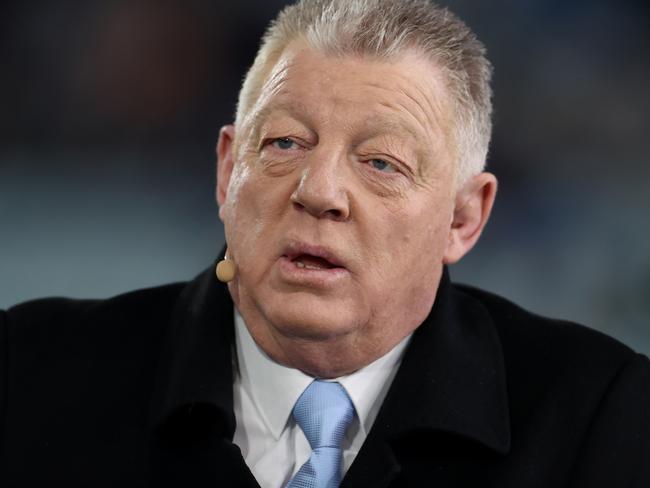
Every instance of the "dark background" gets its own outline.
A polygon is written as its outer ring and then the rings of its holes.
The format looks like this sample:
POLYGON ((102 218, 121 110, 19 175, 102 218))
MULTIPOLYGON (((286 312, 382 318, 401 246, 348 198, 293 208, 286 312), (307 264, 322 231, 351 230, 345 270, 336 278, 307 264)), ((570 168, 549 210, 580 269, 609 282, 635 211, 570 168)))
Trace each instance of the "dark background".
MULTIPOLYGON (((0 3, 0 307, 43 295, 104 297, 138 287, 188 279, 210 264, 224 240, 213 197, 215 144, 220 126, 232 119, 238 87, 267 22, 285 1, 126 0, 41 2, 12 0, 0 3)), ((500 292, 534 311, 586 323, 617 337, 643 352, 650 353, 650 164, 650 82, 650 10, 647 1, 582 0, 498 0, 486 2, 444 1, 472 26, 486 44, 495 67, 495 134, 488 165, 502 183, 492 220, 477 248, 451 271, 454 278, 500 292)))

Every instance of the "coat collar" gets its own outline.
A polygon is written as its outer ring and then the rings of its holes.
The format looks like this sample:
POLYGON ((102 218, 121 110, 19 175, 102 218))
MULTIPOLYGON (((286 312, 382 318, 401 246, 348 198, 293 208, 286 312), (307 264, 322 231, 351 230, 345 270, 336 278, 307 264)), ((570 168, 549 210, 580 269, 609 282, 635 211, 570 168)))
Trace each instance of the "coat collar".
POLYGON ((233 380, 234 308, 227 286, 216 279, 213 266, 201 274, 184 288, 175 306, 165 343, 161 352, 158 374, 154 385, 150 413, 150 426, 155 429, 163 428, 171 421, 175 421, 198 414, 202 418, 205 412, 212 410, 215 415, 210 415, 217 423, 213 426, 223 436, 231 439, 235 429, 232 389, 233 380))
POLYGON ((492 319, 482 303, 452 286, 446 268, 441 279, 432 311, 420 327, 415 331, 402 363, 367 439, 343 481, 342 488, 356 486, 385 487, 401 470, 401 456, 406 460, 414 452, 402 449, 404 445, 415 446, 416 450, 428 445, 428 453, 436 450, 449 451, 454 442, 465 439, 475 446, 480 445, 498 454, 507 454, 510 449, 510 425, 504 363, 500 342, 492 319))
POLYGON ((443 431, 470 438, 500 453, 506 453, 510 447, 510 428, 505 371, 500 341, 490 315, 480 302, 451 285, 446 269, 442 277, 433 309, 425 321, 416 331, 384 404, 383 417, 392 420, 383 426, 386 436, 393 437, 415 431, 443 431), (408 414, 404 415, 404 405, 408 405, 408 414))
MULTIPOLYGON (((447 433, 476 442, 498 453, 508 453, 510 446, 510 430, 506 382, 501 345, 490 315, 479 301, 452 286, 446 268, 440 282, 434 306, 429 316, 415 332, 401 365, 370 433, 346 478, 367 480, 399 469, 390 446, 404 436, 447 433), (387 462, 378 470, 378 457, 387 462)), ((151 418, 153 428, 159 429, 177 421, 206 422, 221 436, 231 440, 235 429, 232 392, 233 368, 233 304, 226 285, 217 282, 211 267, 185 288, 176 305, 167 341, 162 353, 160 370, 152 398, 151 418)))

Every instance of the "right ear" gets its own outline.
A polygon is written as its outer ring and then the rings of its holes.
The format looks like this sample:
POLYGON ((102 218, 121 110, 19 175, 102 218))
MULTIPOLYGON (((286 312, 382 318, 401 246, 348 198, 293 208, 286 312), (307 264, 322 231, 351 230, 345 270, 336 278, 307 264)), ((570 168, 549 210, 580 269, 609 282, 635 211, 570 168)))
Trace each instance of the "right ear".
POLYGON ((218 142, 216 147, 217 167, 216 199, 219 206, 219 215, 223 221, 222 210, 223 206, 226 200, 229 185, 234 165, 234 151, 235 125, 224 125, 220 130, 218 142))

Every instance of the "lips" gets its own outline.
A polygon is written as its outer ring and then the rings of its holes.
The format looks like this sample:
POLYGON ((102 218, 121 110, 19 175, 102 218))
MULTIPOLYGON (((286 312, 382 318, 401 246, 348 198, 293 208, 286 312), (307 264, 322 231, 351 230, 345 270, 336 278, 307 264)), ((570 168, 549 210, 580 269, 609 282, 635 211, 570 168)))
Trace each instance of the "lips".
POLYGON ((342 259, 337 256, 333 251, 323 246, 311 245, 303 243, 292 243, 287 246, 284 251, 283 256, 293 263, 298 269, 317 270, 330 270, 340 268, 345 268, 342 259))
POLYGON ((329 291, 333 292, 340 291, 351 274, 347 266, 347 262, 341 255, 330 248, 320 245, 314 245, 291 239, 284 247, 278 260, 277 277, 281 286, 288 286, 290 290, 318 290, 318 293, 329 291))
POLYGON ((332 269, 338 266, 336 266, 327 260, 319 257, 308 254, 302 254, 290 260, 299 268, 302 268, 315 270, 328 269, 332 269))

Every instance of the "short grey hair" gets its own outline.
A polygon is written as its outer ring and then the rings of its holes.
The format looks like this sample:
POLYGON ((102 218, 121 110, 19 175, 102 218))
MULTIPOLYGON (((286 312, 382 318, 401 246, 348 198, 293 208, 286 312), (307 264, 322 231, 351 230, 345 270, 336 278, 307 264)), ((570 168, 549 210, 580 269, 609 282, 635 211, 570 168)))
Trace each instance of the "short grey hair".
POLYGON ((451 148, 457 160, 456 181, 460 183, 484 170, 492 129, 492 91, 490 86, 492 67, 486 56, 486 49, 466 24, 451 12, 426 0, 302 0, 295 4, 285 7, 267 29, 256 57, 244 80, 237 105, 236 124, 240 124, 256 102, 268 74, 289 43, 296 39, 304 39, 313 48, 332 55, 362 55, 382 59, 393 58, 406 50, 414 50, 423 54, 443 71, 453 113, 451 148))

